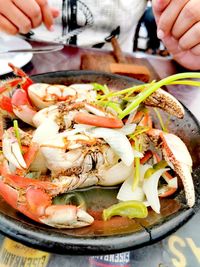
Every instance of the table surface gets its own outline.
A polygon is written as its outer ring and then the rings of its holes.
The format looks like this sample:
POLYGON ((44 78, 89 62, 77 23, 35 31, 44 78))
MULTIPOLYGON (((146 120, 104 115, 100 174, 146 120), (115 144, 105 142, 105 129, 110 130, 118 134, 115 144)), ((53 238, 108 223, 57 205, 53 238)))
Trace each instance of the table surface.
MULTIPOLYGON (((200 220, 200 212, 198 212, 191 220, 175 233, 156 244, 132 251, 126 252, 120 255, 116 254, 111 256, 107 256, 103 258, 99 257, 98 259, 86 256, 63 256, 52 254, 50 258, 48 266, 54 267, 59 266, 83 266, 115 266, 114 262, 120 258, 125 260, 125 263, 117 266, 147 266, 151 267, 160 266, 167 267, 176 266, 189 266, 193 267, 200 266, 200 233, 198 225, 200 220), (95 261, 97 261, 96 265, 93 265, 95 261)), ((35 54, 30 62, 23 69, 30 75, 52 71, 65 70, 79 70, 81 66, 81 55, 87 54, 112 55, 112 52, 99 50, 87 49, 69 46, 65 46, 63 50, 51 53, 39 54, 35 54)), ((172 60, 161 59, 154 57, 137 58, 127 54, 130 63, 145 65, 150 69, 151 75, 151 79, 163 78, 172 74, 185 71, 172 60)), ((180 86, 169 87, 168 90, 182 102, 194 115, 200 122, 200 88, 192 87, 180 86)), ((1 249, 0 254, 0 267, 3 260, 3 253, 1 249)), ((31 42, 32 46, 36 47, 39 43, 31 42)), ((4 236, 1 236, 1 240, 3 240, 4 236)))

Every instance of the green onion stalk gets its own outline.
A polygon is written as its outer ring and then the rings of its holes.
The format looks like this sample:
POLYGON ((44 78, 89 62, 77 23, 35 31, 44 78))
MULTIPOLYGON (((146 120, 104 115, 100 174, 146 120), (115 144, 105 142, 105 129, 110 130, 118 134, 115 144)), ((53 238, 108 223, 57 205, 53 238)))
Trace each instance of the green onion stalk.
POLYGON ((123 95, 125 95, 129 96, 135 92, 139 92, 148 87, 152 85, 154 82, 150 83, 142 84, 132 87, 117 91, 113 92, 113 91, 103 95, 100 95, 98 96, 99 102, 104 101, 107 99, 108 101, 111 98, 115 97, 119 97, 123 95))
MULTIPOLYGON (((182 80, 184 79, 188 79, 192 78, 195 79, 199 79, 200 77, 200 73, 186 72, 188 73, 182 73, 173 75, 163 79, 157 82, 150 85, 148 84, 147 88, 139 93, 139 94, 135 96, 134 100, 119 114, 119 118, 122 119, 125 117, 141 103, 147 98, 155 91, 163 86, 171 85, 176 84, 182 84, 196 86, 200 86, 200 82, 198 81, 194 81, 182 80), (178 81, 181 80, 183 81, 178 81)), ((133 89, 134 91, 134 86, 133 89)))
POLYGON ((154 110, 156 114, 160 124, 162 131, 167 132, 168 132, 167 128, 167 124, 165 124, 161 115, 158 109, 156 108, 154 108, 154 110))

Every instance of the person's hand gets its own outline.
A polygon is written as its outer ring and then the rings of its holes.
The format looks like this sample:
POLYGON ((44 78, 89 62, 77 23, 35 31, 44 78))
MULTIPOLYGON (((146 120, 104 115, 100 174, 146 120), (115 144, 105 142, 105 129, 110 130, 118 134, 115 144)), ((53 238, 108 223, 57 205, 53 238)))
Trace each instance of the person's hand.
POLYGON ((24 34, 29 32, 32 28, 36 28, 43 22, 48 30, 52 29, 53 22, 53 18, 58 16, 58 11, 49 7, 47 0, 0 0, 0 30, 12 34, 22 33, 24 34))
POLYGON ((157 24, 158 34, 158 38, 161 39, 168 50, 173 56, 176 61, 180 64, 186 68, 196 70, 200 70, 200 0, 152 0, 153 9, 154 13, 157 24))

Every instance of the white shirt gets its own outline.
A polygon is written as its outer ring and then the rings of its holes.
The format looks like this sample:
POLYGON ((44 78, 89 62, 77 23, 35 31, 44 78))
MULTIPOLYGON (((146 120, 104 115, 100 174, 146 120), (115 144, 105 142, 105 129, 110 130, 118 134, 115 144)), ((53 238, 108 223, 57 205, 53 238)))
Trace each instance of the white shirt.
POLYGON ((117 36, 120 44, 123 51, 129 52, 133 52, 133 43, 136 26, 145 9, 147 3, 146 0, 49 0, 49 5, 60 9, 60 16, 55 19, 54 31, 49 33, 43 25, 33 31, 34 35, 30 38, 58 42, 86 47, 97 47, 106 49, 110 49, 111 47, 109 39, 112 35, 117 36))

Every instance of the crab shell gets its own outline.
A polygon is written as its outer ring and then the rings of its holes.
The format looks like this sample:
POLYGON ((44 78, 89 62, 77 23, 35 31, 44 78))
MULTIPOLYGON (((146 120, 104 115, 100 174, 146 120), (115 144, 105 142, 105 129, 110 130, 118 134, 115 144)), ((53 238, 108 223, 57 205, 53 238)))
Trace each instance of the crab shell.
POLYGON ((184 187, 187 203, 189 207, 193 206, 195 202, 195 195, 193 179, 191 174, 192 170, 192 159, 188 150, 186 146, 182 140, 177 136, 173 134, 169 133, 162 132, 161 130, 155 129, 151 129, 148 133, 149 136, 153 142, 157 145, 161 145, 164 158, 167 162, 169 166, 171 166, 181 179, 184 187))

